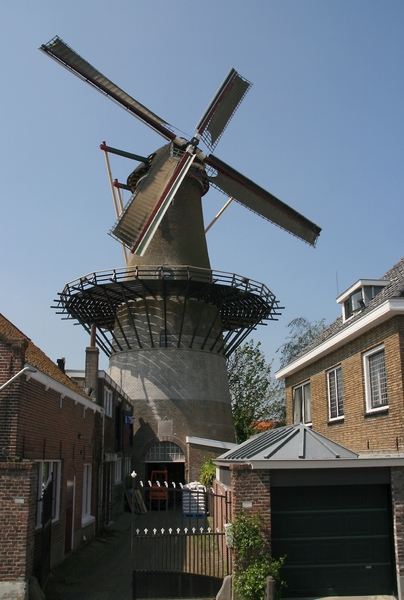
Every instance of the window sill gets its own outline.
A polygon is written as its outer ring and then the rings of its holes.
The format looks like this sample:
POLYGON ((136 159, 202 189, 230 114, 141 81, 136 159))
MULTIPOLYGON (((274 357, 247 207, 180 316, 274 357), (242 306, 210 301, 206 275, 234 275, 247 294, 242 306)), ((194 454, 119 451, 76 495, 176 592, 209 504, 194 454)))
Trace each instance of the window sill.
POLYGON ((365 412, 364 415, 365 418, 374 417, 379 415, 383 415, 388 414, 389 410, 389 406, 387 405, 382 407, 365 412))
POLYGON ((91 515, 89 515, 82 518, 81 523, 81 527, 83 528, 89 525, 94 522, 95 522, 95 517, 91 515))
POLYGON ((339 424, 344 423, 344 416, 340 416, 342 417, 338 417, 331 419, 328 420, 327 424, 330 426, 339 424))

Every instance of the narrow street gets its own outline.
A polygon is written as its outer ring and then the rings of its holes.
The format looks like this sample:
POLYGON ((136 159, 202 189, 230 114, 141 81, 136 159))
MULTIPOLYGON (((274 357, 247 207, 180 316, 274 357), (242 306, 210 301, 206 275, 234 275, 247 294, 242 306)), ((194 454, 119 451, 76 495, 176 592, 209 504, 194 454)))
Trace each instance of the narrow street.
POLYGON ((85 547, 69 556, 64 562, 53 570, 45 590, 46 600, 132 600, 131 580, 132 576, 131 555, 131 513, 126 512, 118 518, 114 524, 101 535, 97 537, 85 547))

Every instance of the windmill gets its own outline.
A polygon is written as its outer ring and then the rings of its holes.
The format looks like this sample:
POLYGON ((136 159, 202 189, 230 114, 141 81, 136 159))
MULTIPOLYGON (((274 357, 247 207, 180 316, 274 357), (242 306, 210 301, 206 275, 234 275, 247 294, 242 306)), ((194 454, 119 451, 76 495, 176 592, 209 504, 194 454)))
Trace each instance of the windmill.
POLYGON ((197 464, 202 455, 234 440, 225 359, 258 324, 279 316, 279 304, 267 286, 238 275, 213 271, 210 265, 204 228, 201 199, 211 185, 259 215, 313 246, 321 231, 318 226, 231 167, 212 153, 225 129, 252 84, 231 69, 196 126, 194 134, 189 140, 177 135, 169 124, 130 96, 93 67, 59 38, 55 38, 39 48, 74 74, 117 103, 165 139, 167 143, 151 155, 143 157, 102 145, 102 150, 132 158, 140 163, 129 176, 126 184, 114 184, 130 190, 132 194, 127 204, 118 211, 117 220, 110 232, 130 253, 125 268, 89 274, 66 285, 56 304, 62 314, 79 322, 89 331, 95 327, 98 344, 110 357, 110 374, 134 400, 139 417, 136 436, 142 463, 170 462, 170 452, 186 463, 185 479, 191 480, 197 476, 197 464), (211 153, 205 153, 199 148, 202 141, 211 153))

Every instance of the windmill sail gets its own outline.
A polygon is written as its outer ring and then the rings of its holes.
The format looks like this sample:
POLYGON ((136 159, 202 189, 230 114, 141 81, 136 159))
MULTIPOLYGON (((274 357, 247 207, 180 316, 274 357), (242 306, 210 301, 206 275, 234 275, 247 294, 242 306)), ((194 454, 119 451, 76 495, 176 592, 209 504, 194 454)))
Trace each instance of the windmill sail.
POLYGON ((195 129, 201 136, 203 140, 210 150, 214 150, 221 136, 238 107, 252 84, 242 77, 233 69, 231 69, 216 93, 197 125, 195 129))
MULTIPOLYGON (((111 232, 113 236, 131 248, 131 251, 142 256, 198 152, 198 161, 216 172, 208 177, 210 183, 246 207, 306 242, 314 247, 321 231, 319 227, 305 217, 213 155, 205 156, 197 151, 198 140, 202 139, 211 150, 215 147, 223 132, 252 84, 231 69, 196 126, 196 136, 189 141, 188 149, 179 161, 173 161, 168 154, 160 165, 154 161, 144 179, 140 178, 135 192, 111 232)), ((93 67, 57 36, 40 47, 42 51, 99 91, 108 96, 168 140, 180 147, 185 147, 187 142, 177 137, 166 122, 127 94, 93 67)))
POLYGON ((223 192, 251 210, 313 246, 314 246, 321 231, 319 227, 302 215, 216 157, 211 154, 204 161, 217 172, 217 176, 208 176, 209 181, 223 192))
POLYGON ((49 42, 40 46, 40 49, 81 79, 85 81, 102 93, 106 95, 122 106, 132 114, 164 137, 169 140, 174 140, 176 136, 168 127, 167 123, 125 92, 97 70, 79 55, 62 40, 57 36, 49 42))
POLYGON ((133 246, 132 252, 142 257, 145 252, 174 197, 197 155, 186 152, 180 160, 168 184, 165 188, 149 218, 141 232, 139 237, 133 246))
POLYGON ((111 232, 112 236, 117 238, 135 253, 142 256, 146 250, 157 228, 190 167, 195 157, 187 152, 183 153, 180 159, 172 156, 170 145, 158 150, 148 174, 139 182, 136 190, 130 199, 111 232))

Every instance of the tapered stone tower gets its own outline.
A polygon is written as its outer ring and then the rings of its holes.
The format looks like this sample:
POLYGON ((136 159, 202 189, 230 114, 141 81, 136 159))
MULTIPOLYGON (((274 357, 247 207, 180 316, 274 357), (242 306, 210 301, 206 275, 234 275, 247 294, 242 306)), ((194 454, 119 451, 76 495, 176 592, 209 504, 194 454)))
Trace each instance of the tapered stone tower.
POLYGON ((173 479, 195 480, 198 476, 200 464, 208 456, 218 454, 235 441, 226 366, 226 358, 257 324, 278 314, 278 307, 274 295, 263 285, 235 274, 211 271, 205 238, 200 198, 207 188, 207 180, 191 173, 185 179, 143 257, 132 256, 127 267, 109 272, 93 273, 67 285, 60 295, 58 307, 81 323, 88 330, 92 323, 96 324, 98 344, 110 355, 110 375, 135 402, 136 422, 134 426, 136 467, 141 478, 147 478, 152 469, 167 467, 173 479))

